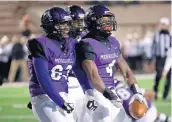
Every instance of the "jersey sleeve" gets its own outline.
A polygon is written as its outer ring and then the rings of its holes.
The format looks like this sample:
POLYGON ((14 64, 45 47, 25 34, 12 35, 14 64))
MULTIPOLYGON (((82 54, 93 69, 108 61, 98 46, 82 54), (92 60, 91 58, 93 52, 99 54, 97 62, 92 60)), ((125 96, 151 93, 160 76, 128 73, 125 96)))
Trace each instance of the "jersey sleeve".
POLYGON ((37 57, 36 58, 32 58, 32 61, 36 75, 37 78, 40 85, 44 91, 55 103, 61 107, 62 105, 63 107, 64 102, 63 98, 58 94, 58 89, 54 86, 52 81, 51 80, 48 68, 48 61, 43 59, 44 58, 37 57))
POLYGON ((34 58, 39 57, 46 59, 47 59, 44 49, 42 44, 37 41, 36 39, 31 39, 33 40, 29 40, 27 44, 28 49, 30 54, 29 53, 29 58, 36 57, 34 58))
POLYGON ((81 40, 80 42, 76 44, 76 54, 77 58, 76 56, 77 60, 79 60, 81 62, 84 60, 94 60, 95 58, 95 54, 93 49, 91 45, 87 42, 85 42, 81 40))
POLYGON ((169 71, 172 66, 172 54, 171 56, 172 52, 172 47, 170 48, 169 49, 167 55, 167 57, 165 63, 164 70, 169 71))

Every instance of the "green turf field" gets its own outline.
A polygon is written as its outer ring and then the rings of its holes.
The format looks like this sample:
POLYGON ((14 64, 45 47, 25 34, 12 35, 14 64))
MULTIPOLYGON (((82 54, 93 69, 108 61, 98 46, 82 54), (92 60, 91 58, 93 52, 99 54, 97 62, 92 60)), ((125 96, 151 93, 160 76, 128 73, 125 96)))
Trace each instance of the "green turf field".
MULTIPOLYGON (((33 116, 31 111, 28 109, 26 107, 27 104, 29 99, 28 88, 26 87, 22 88, 0 88, 0 122, 37 122, 33 116)), ((170 115, 171 105, 170 101, 166 102, 159 100, 160 101, 155 101, 155 103, 157 107, 160 112, 163 112, 169 115, 170 115)), ((140 86, 145 87, 143 88, 151 89, 153 84, 151 80, 141 80, 143 81, 139 81, 140 86)), ((160 90, 162 91, 163 84, 161 81, 160 88, 161 86, 160 90)))

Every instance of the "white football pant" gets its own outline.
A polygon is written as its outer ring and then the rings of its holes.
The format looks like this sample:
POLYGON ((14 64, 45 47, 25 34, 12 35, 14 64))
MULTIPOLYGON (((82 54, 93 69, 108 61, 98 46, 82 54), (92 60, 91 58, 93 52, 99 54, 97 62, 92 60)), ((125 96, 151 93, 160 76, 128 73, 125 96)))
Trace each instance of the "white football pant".
POLYGON ((89 94, 87 91, 85 95, 85 96, 82 97, 82 99, 78 99, 76 102, 76 106, 77 105, 74 111, 74 115, 78 117, 78 122, 116 122, 115 119, 118 114, 120 110, 120 108, 115 107, 109 100, 104 97, 101 93, 96 90, 89 90, 89 94), (91 100, 94 99, 98 104, 98 106, 96 110, 95 111, 91 110, 90 110, 86 107, 89 100, 91 100), (90 97, 90 91, 92 95, 90 97))
POLYGON ((47 96, 49 95, 42 94, 44 95, 39 95, 31 98, 32 108, 33 113, 35 117, 36 117, 38 121, 39 119, 39 122, 75 122, 73 118, 73 114, 72 113, 70 114, 66 113, 66 111, 65 111, 58 106, 56 106, 58 105, 47 96))
MULTIPOLYGON (((120 110, 120 109, 116 107, 107 99, 99 92, 96 90, 87 90, 85 96, 80 85, 77 79, 73 77, 69 77, 69 85, 68 83, 69 89, 69 101, 71 101, 76 104, 75 105, 75 106, 73 114, 76 121, 79 122, 118 122, 114 120, 118 114, 120 110), (87 103, 90 100, 96 100, 97 103, 98 101, 98 107, 95 111, 91 110, 90 110, 86 107, 87 103)), ((124 118, 123 116, 122 121, 124 118)), ((120 120, 119 122, 121 122, 120 120)))
POLYGON ((73 116, 75 121, 79 121, 77 120, 79 119, 77 113, 75 112, 76 110, 75 109, 79 109, 76 111, 82 111, 82 107, 81 104, 76 103, 76 100, 81 100, 81 102, 84 95, 83 91, 77 79, 77 78, 72 77, 68 77, 69 82, 68 83, 69 90, 68 93, 69 102, 72 103, 74 103, 74 107, 76 107, 74 109, 73 116))

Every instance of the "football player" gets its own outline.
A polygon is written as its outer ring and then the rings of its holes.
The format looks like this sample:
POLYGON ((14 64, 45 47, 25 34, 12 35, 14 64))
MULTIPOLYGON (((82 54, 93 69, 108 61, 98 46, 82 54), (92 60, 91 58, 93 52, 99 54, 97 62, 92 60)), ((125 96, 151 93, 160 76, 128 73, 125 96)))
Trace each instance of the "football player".
MULTIPOLYGON (((72 28, 70 32, 70 36, 75 39, 80 40, 79 37, 84 36, 82 35, 86 33, 87 32, 82 33, 84 29, 84 16, 85 12, 84 11, 80 6, 79 6, 74 5, 67 7, 66 11, 69 13, 72 18, 71 27, 72 28)), ((82 89, 74 87, 76 86, 74 85, 78 85, 77 82, 78 82, 76 78, 70 77, 69 80, 69 87, 76 88, 73 90, 69 89, 69 90, 71 93, 69 94, 73 100, 77 99, 78 95, 75 95, 73 94, 77 91, 79 92, 77 93, 82 93, 82 89), (75 82, 76 84, 73 83, 75 82)), ((98 80, 93 82, 96 82, 92 84, 98 89, 98 90, 103 93, 104 90, 105 92, 105 87, 103 83, 104 82, 99 83, 97 83, 101 81, 98 80)), ((109 90, 109 92, 107 94, 109 95, 109 99, 114 100, 118 100, 117 96, 118 95, 116 95, 109 90)), ((83 89, 90 89, 90 87, 87 83, 83 89)), ((79 104, 77 104, 77 108, 82 111, 82 108, 78 108, 79 104)), ((80 78, 82 78, 82 73, 80 73, 80 78)), ((79 72, 80 72, 80 70, 76 70, 79 72)), ((83 95, 79 95, 80 96, 84 95, 82 94, 83 95)), ((120 101, 116 101, 118 102, 120 101)))
MULTIPOLYGON (((68 75, 72 67, 75 62, 75 51, 74 47, 77 41, 72 40, 68 37, 69 27, 69 23, 71 22, 71 18, 67 12, 63 9, 58 7, 54 7, 44 12, 41 19, 41 26, 46 34, 45 36, 38 37, 28 41, 28 48, 30 52, 29 59, 29 66, 31 74, 31 78, 29 87, 31 96, 32 109, 34 114, 38 119, 39 121, 44 122, 64 122, 68 121, 72 122, 73 120, 71 114, 67 114, 73 112, 73 106, 68 101, 68 84, 67 86, 68 79, 68 75)), ((104 91, 105 89, 103 82, 97 80, 95 84, 98 91, 104 91)), ((109 92, 107 94, 111 100, 116 100, 117 95, 109 92)))
POLYGON ((29 68, 31 75, 30 83, 29 85, 29 89, 31 97, 32 109, 33 113, 37 119, 41 122, 73 122, 72 116, 70 113, 74 110, 73 105, 68 102, 68 96, 67 98, 68 88, 67 82, 68 80, 68 74, 72 68, 72 67, 75 62, 75 53, 74 48, 76 41, 70 39, 68 35, 69 29, 69 25, 71 18, 65 10, 58 7, 54 7, 49 9, 44 12, 41 18, 41 26, 46 35, 34 38, 28 41, 28 49, 30 53, 29 56, 29 68))
POLYGON ((70 28, 71 26, 69 34, 72 38, 77 40, 80 41, 81 37, 83 37, 85 33, 85 21, 84 23, 85 12, 83 8, 79 6, 75 5, 70 5, 72 6, 69 6, 65 9, 71 17, 72 19, 72 20, 70 24, 70 28))
MULTIPOLYGON (((115 90, 117 94, 123 101, 123 108, 126 110, 124 111, 128 114, 124 117, 124 114, 126 114, 121 112, 116 119, 117 122, 121 120, 120 118, 125 118, 122 122, 133 122, 131 121, 138 122, 155 122, 157 120, 160 122, 169 122, 170 120, 170 118, 166 115, 163 113, 158 113, 156 106, 153 104, 154 96, 155 98, 155 93, 152 91, 143 89, 142 87, 141 90, 141 91, 144 96, 146 99, 148 104, 148 108, 147 112, 144 117, 141 118, 136 120, 136 119, 133 115, 134 110, 133 109, 130 104, 132 99, 131 99, 133 95, 133 94, 126 84, 123 84, 125 83, 118 81, 120 80, 115 80, 115 81, 117 85, 115 90)), ((145 109, 140 106, 139 105, 137 109, 139 112, 139 108, 141 109, 145 109)))
MULTIPOLYGON (((72 19, 70 23, 70 27, 69 36, 74 39, 78 41, 79 42, 81 38, 81 36, 83 36, 84 29, 85 25, 84 20, 85 13, 84 9, 79 6, 75 5, 72 5, 65 8, 65 9, 69 15, 70 15, 72 19)), ((75 100, 79 98, 84 95, 84 94, 80 85, 78 81, 75 77, 75 75, 73 71, 72 70, 69 74, 69 79, 68 77, 69 83, 68 81, 69 91, 69 97, 71 102, 74 103, 75 103, 75 100), (80 93, 76 95, 75 93, 80 93)))
MULTIPOLYGON (((114 82, 112 74, 113 74, 112 68, 114 65, 118 66, 126 80, 130 89, 134 95, 132 97, 133 100, 137 100, 141 103, 147 105, 147 103, 141 92, 139 87, 136 82, 136 80, 131 70, 120 53, 120 46, 118 41, 114 37, 110 36, 112 31, 115 31, 117 28, 117 24, 115 20, 115 16, 109 10, 109 9, 104 6, 100 5, 95 5, 97 6, 90 7, 88 11, 86 12, 85 21, 89 33, 84 36, 81 41, 77 44, 76 49, 79 70, 75 70, 76 75, 87 97, 84 98, 84 106, 87 106, 86 110, 90 117, 91 117, 90 121, 97 122, 95 121, 104 122, 111 122, 115 121, 115 118, 119 111, 120 110, 110 104, 113 104, 118 107, 122 104, 120 104, 121 100, 117 98, 112 100, 108 93, 116 94, 114 90, 112 93, 112 89, 115 89, 116 85, 114 82), (92 85, 97 86, 93 83, 96 83, 96 81, 103 81, 106 86, 105 90, 103 91, 97 87, 95 88, 104 93, 102 95, 93 88, 92 85), (96 103, 92 100, 89 100, 89 96, 93 96, 99 106, 95 109, 94 107, 96 103), (107 100, 107 99, 111 100, 111 103, 107 100)), ((83 118, 82 114, 85 108, 80 112, 79 118, 83 118)), ((77 102, 83 102, 81 100, 77 102)))

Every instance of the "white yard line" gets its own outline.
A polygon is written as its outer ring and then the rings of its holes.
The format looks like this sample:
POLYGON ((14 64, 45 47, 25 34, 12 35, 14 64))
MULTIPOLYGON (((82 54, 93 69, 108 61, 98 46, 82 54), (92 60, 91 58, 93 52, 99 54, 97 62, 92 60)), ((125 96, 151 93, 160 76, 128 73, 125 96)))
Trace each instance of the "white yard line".
POLYGON ((1 88, 13 88, 14 87, 15 88, 23 87, 27 86, 25 87, 29 86, 29 82, 15 82, 13 83, 4 83, 1 88))
POLYGON ((9 106, 13 108, 27 108, 27 103, 20 103, 22 104, 18 103, 0 103, 0 108, 7 106, 9 106))
POLYGON ((2 95, 1 93, 0 98, 29 98, 29 95, 27 96, 28 95, 24 96, 20 96, 22 95, 19 96, 13 95, 14 96, 10 95, 11 96, 7 95, 2 95))
MULTIPOLYGON (((156 104, 156 107, 165 107, 169 106, 170 107, 171 105, 171 103, 169 102, 162 102, 164 103, 160 103, 156 104)), ((170 109, 170 108, 169 108, 169 109, 170 109)))
POLYGON ((0 115, 0 119, 34 119, 35 121, 35 117, 32 115, 21 115, 19 116, 15 115, 17 116, 13 115, 0 115))
POLYGON ((15 108, 20 109, 27 108, 27 104, 13 104, 12 107, 15 108))
MULTIPOLYGON (((13 88, 24 87, 28 87, 29 86, 29 82, 15 82, 13 83, 5 83, 0 87, 3 88, 13 88)), ((136 79, 140 80, 149 79, 154 79, 155 73, 151 74, 135 74, 136 79)), ((121 75, 117 75, 117 78, 122 78, 122 76, 121 75)))

